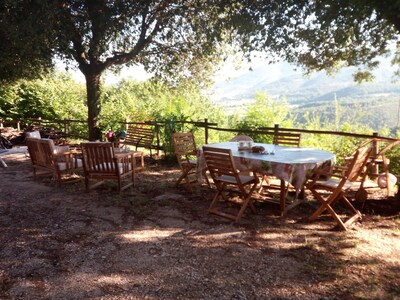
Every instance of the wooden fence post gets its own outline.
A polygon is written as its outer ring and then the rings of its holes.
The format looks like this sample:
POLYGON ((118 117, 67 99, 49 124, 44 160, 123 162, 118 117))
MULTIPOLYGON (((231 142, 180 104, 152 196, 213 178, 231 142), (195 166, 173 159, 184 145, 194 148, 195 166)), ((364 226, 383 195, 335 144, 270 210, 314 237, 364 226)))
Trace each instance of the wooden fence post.
POLYGON ((68 126, 69 128, 68 124, 68 120, 65 119, 61 122, 63 122, 64 128, 64 133, 67 134, 68 134, 69 129, 68 126))
POLYGON ((204 120, 205 125, 204 123, 205 129, 205 144, 208 144, 208 138, 209 134, 208 129, 208 120, 206 117, 204 120))
MULTIPOLYGON (((379 152, 379 148, 378 141, 374 140, 372 143, 373 150, 372 151, 372 156, 375 157, 376 157, 378 152, 379 152)), ((371 174, 373 178, 376 178, 379 174, 379 168, 378 164, 373 164, 373 165, 371 169, 371 174)), ((378 132, 373 132, 373 137, 378 137, 378 132)))
MULTIPOLYGON (((274 124, 274 136, 276 136, 279 131, 279 124, 274 124)), ((274 139, 275 141, 275 138, 274 139)))
POLYGON ((157 155, 159 158, 160 154, 160 133, 159 126, 156 122, 155 125, 156 136, 157 146, 157 155))

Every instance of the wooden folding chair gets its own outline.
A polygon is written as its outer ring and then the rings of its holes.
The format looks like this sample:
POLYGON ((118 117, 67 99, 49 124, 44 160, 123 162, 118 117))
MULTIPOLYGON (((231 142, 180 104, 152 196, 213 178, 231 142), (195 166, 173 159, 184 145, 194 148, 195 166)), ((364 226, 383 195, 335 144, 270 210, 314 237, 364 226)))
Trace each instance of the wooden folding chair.
POLYGON ((87 142, 85 143, 81 143, 86 190, 89 190, 102 184, 106 181, 112 180, 118 182, 118 191, 122 191, 134 185, 135 162, 134 152, 120 152, 116 153, 112 142, 87 142), (95 180, 96 182, 92 184, 90 180, 95 180))
POLYGON ((297 133, 281 132, 275 132, 274 135, 273 144, 277 145, 288 146, 296 147, 300 147, 301 136, 302 135, 297 133))
MULTIPOLYGON (((194 137, 193 133, 190 132, 186 133, 173 133, 173 140, 174 150, 181 170, 181 174, 179 178, 176 183, 177 187, 184 180, 186 184, 187 189, 192 193, 192 184, 197 183, 197 178, 196 174, 197 170, 197 154, 198 150, 196 146, 194 137)), ((203 175, 208 185, 211 186, 205 173, 207 171, 203 170, 203 175)))
POLYGON ((240 220, 242 215, 249 205, 254 214, 255 210, 251 197, 253 192, 256 190, 259 180, 257 176, 242 175, 237 169, 230 149, 225 149, 203 146, 203 154, 209 171, 217 189, 217 192, 212 201, 207 212, 222 216, 234 220, 237 224, 240 220), (239 204, 240 208, 237 214, 223 212, 218 206, 220 200, 229 201, 227 193, 232 186, 235 189, 241 201, 232 203, 239 204))
POLYGON ((315 178, 306 185, 306 186, 321 203, 320 207, 312 214, 309 220, 313 221, 319 217, 326 209, 335 220, 341 229, 346 230, 348 225, 361 218, 361 213, 357 210, 353 206, 346 196, 346 194, 350 189, 354 189, 356 184, 358 185, 358 190, 363 188, 363 185, 365 180, 367 163, 372 150, 371 146, 357 149, 351 161, 344 167, 335 167, 332 173, 328 174, 321 171, 316 174, 315 178), (344 222, 334 210, 333 205, 337 204, 341 200, 349 209, 351 213, 350 217, 344 222), (321 175, 328 176, 329 179, 320 181, 321 175), (324 191, 329 194, 325 197, 322 192, 323 192, 324 191))

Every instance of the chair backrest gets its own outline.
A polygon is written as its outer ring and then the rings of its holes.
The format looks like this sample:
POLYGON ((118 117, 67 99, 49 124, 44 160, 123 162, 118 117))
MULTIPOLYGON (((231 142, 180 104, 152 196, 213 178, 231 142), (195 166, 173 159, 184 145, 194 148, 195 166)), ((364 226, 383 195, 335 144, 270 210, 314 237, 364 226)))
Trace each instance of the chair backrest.
POLYGON ((352 182, 359 181, 360 177, 364 178, 361 180, 365 180, 366 172, 365 168, 367 164, 372 151, 372 147, 365 146, 357 149, 353 156, 351 160, 347 165, 348 170, 347 168, 346 176, 348 181, 352 182))
MULTIPOLYGON (((370 156, 373 157, 378 158, 384 156, 386 152, 395 146, 399 144, 400 144, 400 140, 395 139, 383 138, 370 138, 361 143, 358 147, 357 150, 364 147, 368 146, 372 146, 376 145, 376 152, 375 154, 373 149, 370 156)), ((352 155, 352 157, 355 153, 355 151, 352 155)))
POLYGON ((140 147, 149 148, 149 149, 153 148, 153 145, 152 145, 154 137, 154 133, 153 126, 149 125, 133 125, 135 126, 130 126, 127 131, 127 133, 125 137, 124 143, 136 146, 136 148, 140 147))
POLYGON ((251 137, 244 135, 237 135, 231 139, 230 138, 230 142, 246 141, 249 141, 253 142, 253 139, 251 137))
POLYGON ((239 173, 237 169, 230 149, 225 149, 203 146, 203 153, 207 166, 208 171, 209 170, 210 174, 214 181, 219 179, 217 177, 224 176, 231 176, 236 177, 237 181, 240 182, 240 177, 239 179, 238 173, 239 173))
POLYGON ((282 132, 275 132, 274 135, 273 144, 277 145, 288 146, 300 147, 301 134, 296 133, 282 132))
POLYGON ((25 138, 30 138, 41 139, 41 136, 39 131, 35 130, 36 131, 30 131, 25 133, 25 138))
POLYGON ((36 165, 48 168, 52 168, 52 167, 56 168, 57 164, 55 163, 54 156, 54 145, 53 140, 49 139, 26 138, 26 143, 28 147, 29 154, 33 165, 36 165))
POLYGON ((86 142, 81 144, 83 163, 85 173, 96 174, 118 174, 119 170, 115 155, 113 143, 111 142, 86 142))
POLYGON ((189 132, 187 133, 174 133, 172 138, 173 138, 174 151, 177 156, 182 155, 195 155, 197 150, 193 133, 189 132))

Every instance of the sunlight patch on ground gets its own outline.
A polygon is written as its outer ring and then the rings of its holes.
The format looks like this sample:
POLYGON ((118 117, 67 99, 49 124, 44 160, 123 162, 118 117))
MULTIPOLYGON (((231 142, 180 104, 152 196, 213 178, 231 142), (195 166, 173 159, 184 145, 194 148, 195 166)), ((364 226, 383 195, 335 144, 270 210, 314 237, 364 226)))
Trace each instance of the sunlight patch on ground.
POLYGON ((210 240, 208 239, 220 240, 230 238, 236 238, 241 237, 243 236, 243 232, 239 231, 235 231, 233 232, 227 232, 210 234, 202 235, 202 234, 194 236, 193 238, 196 239, 201 240, 205 239, 210 240))
POLYGON ((382 229, 372 230, 368 230, 360 229, 354 232, 357 241, 354 249, 347 249, 348 254, 359 257, 362 259, 375 257, 380 260, 393 263, 400 263, 397 253, 400 253, 400 238, 393 240, 393 232, 389 230, 384 232, 382 229))
POLYGON ((131 280, 132 279, 125 277, 127 276, 123 276, 116 274, 111 274, 113 275, 105 276, 100 276, 95 279, 95 281, 99 283, 112 284, 128 284, 131 280))
POLYGON ((122 237, 130 241, 143 241, 147 242, 151 241, 155 241, 160 239, 167 238, 183 230, 179 229, 173 229, 165 230, 149 229, 151 230, 147 230, 135 231, 136 232, 122 234, 122 237))

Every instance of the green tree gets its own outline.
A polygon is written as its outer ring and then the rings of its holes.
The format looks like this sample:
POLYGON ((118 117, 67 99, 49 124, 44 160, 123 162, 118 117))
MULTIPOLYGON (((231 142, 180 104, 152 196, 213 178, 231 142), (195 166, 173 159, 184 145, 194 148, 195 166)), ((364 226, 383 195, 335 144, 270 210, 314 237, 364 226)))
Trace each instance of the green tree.
POLYGON ((38 13, 40 15, 43 4, 38 1, 31 1, 29 8, 33 11, 21 11, 22 7, 18 8, 17 1, 11 0, 2 0, 0 3, 0 38, 1 42, 0 49, 0 83, 5 84, 21 78, 28 79, 32 79, 44 74, 50 70, 53 66, 52 60, 53 50, 49 45, 51 44, 51 36, 47 34, 47 30, 42 30, 45 26, 45 18, 38 18, 38 13))
MULTIPOLYGON (((82 120, 86 119, 86 113, 87 109, 86 104, 85 89, 84 85, 75 82, 70 75, 64 72, 58 73, 50 73, 41 79, 31 80, 26 80, 22 79, 15 82, 0 87, 0 118, 18 119, 41 118, 49 120, 60 119, 67 119, 82 120)), ((88 133, 80 128, 80 133, 88 133)), ((73 127, 80 127, 74 123, 73 127)))
MULTIPOLYGON (((154 72, 155 76, 175 82, 181 77, 200 79, 209 74, 222 52, 225 40, 237 45, 248 55, 254 50, 260 50, 272 59, 282 59, 305 67, 310 71, 323 69, 333 71, 342 66, 364 66, 368 69, 377 66, 376 56, 388 53, 391 41, 397 42, 400 29, 400 0, 284 0, 280 1, 246 0, 217 1, 205 0, 170 1, 162 0, 130 1, 120 0, 5 0, 0 3, 1 34, 7 42, 0 47, 3 53, 19 53, 11 58, 11 62, 0 61, 8 72, 16 61, 13 72, 18 75, 29 62, 30 55, 32 65, 48 66, 51 58, 55 56, 76 64, 86 79, 89 137, 93 139, 98 125, 101 108, 101 76, 106 69, 114 69, 124 64, 143 64, 148 71, 154 72)), ((355 76, 356 80, 370 79, 372 74, 361 70, 355 76)), ((38 72, 37 68, 32 68, 32 73, 38 72)))
POLYGON ((94 140, 101 110, 101 76, 106 69, 115 69, 122 65, 143 64, 147 71, 153 72, 156 76, 176 83, 179 77, 193 77, 201 81, 214 65, 213 62, 218 59, 225 37, 225 28, 229 27, 224 17, 228 15, 226 11, 230 6, 215 1, 199 0, 178 1, 152 0, 140 1, 110 0, 51 0, 19 1, 6 1, 2 6, 0 11, 3 16, 9 11, 18 12, 15 19, 5 20, 12 23, 16 29, 22 24, 33 28, 48 39, 38 39, 41 48, 52 49, 52 53, 43 50, 44 58, 54 54, 67 61, 76 63, 86 79, 88 115, 89 138, 94 140))
POLYGON ((333 72, 342 66, 356 66, 361 67, 355 74, 355 79, 359 81, 371 79, 373 75, 368 71, 378 65, 377 57, 390 52, 391 45, 395 42, 397 43, 400 31, 400 0, 310 0, 254 1, 248 0, 240 9, 239 15, 245 16, 246 22, 239 22, 238 33, 246 37, 240 47, 249 50, 258 50, 267 54, 272 59, 282 59, 300 65, 310 72, 322 70, 333 72))
MULTIPOLYGON (((274 127, 274 124, 278 124, 282 127, 289 128, 293 126, 293 120, 290 114, 290 110, 287 104, 285 98, 278 101, 274 100, 269 96, 265 93, 257 92, 255 96, 255 103, 249 104, 245 112, 244 118, 237 123, 235 127, 238 129, 243 129, 256 130, 262 127, 274 127)), ((270 137, 261 136, 257 135, 258 136, 252 136, 255 141, 260 142, 271 142, 270 137)))

